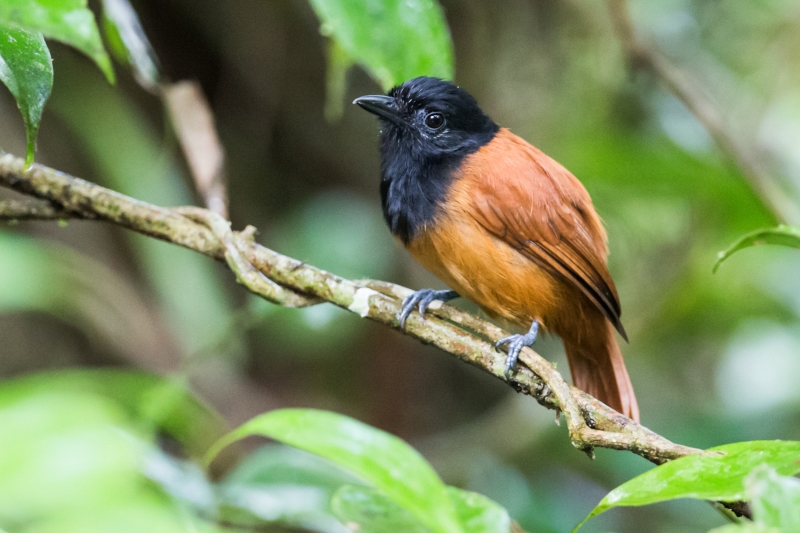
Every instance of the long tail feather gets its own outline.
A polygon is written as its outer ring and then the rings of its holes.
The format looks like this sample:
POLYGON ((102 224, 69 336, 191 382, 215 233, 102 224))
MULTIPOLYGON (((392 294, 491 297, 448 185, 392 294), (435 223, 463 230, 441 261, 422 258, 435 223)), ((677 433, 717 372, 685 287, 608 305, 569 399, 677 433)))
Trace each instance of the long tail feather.
POLYGON ((591 329, 591 333, 580 335, 575 338, 565 338, 564 342, 574 385, 639 423, 639 408, 629 376, 618 344, 615 337, 614 328, 607 320, 603 319, 603 324, 591 329))

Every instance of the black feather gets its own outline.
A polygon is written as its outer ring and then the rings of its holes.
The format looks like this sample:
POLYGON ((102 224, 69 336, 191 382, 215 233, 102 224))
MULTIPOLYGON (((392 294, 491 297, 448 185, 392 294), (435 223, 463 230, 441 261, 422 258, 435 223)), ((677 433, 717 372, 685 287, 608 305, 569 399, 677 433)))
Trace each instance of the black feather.
POLYGON ((399 120, 391 120, 381 117, 382 127, 381 139, 382 171, 381 194, 384 217, 392 233, 408 244, 421 229, 433 222, 444 199, 457 169, 465 157, 491 141, 500 128, 479 108, 474 98, 458 86, 436 78, 420 77, 408 81, 392 89, 387 95, 394 98, 394 113, 399 120), (425 119, 430 113, 442 113, 445 124, 436 130, 426 126, 425 119))

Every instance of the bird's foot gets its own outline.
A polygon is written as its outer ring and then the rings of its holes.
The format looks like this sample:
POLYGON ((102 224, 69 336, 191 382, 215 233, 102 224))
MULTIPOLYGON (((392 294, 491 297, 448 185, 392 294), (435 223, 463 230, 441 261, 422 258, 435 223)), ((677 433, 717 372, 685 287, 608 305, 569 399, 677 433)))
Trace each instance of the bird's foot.
POLYGON ((428 307, 435 299, 444 302, 460 297, 458 293, 452 290, 444 290, 422 289, 406 297, 403 301, 400 312, 397 315, 401 329, 404 329, 406 320, 413 310, 418 309, 420 314, 423 318, 428 307))
POLYGON ((516 364, 522 348, 533 345, 537 338, 539 327, 539 322, 534 320, 527 334, 517 334, 503 338, 496 342, 495 349, 500 352, 500 347, 504 344, 508 344, 505 374, 506 379, 510 379, 510 371, 516 364))

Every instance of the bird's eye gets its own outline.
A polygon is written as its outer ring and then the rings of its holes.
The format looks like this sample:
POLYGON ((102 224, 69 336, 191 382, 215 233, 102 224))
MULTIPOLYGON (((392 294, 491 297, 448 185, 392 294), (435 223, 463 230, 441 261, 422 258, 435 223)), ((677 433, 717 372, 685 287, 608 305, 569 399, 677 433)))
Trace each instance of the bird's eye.
POLYGON ((445 120, 443 114, 436 112, 428 114, 425 118, 425 125, 429 128, 436 130, 440 128, 444 125, 445 120))

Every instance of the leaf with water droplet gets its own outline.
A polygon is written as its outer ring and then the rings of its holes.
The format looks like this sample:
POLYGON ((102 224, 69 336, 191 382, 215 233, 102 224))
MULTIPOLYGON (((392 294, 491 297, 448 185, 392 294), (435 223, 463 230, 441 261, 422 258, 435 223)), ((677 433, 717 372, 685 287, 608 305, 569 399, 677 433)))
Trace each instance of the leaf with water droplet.
POLYGON ((781 475, 793 475, 800 471, 800 441, 786 441, 774 440, 741 442, 712 448, 706 451, 713 453, 690 455, 668 462, 630 480, 611 491, 573 531, 577 530, 591 518, 613 508, 623 506, 641 506, 681 498, 690 498, 729 502, 746 499, 745 479, 756 467, 763 464, 771 466, 781 475))
POLYGON ((41 33, 28 31, 10 26, 0 25, 0 80, 6 85, 16 101, 22 115, 26 130, 27 143, 26 156, 26 164, 30 165, 33 161, 35 143, 44 107, 50 95, 53 83, 53 70, 51 56, 41 33))

